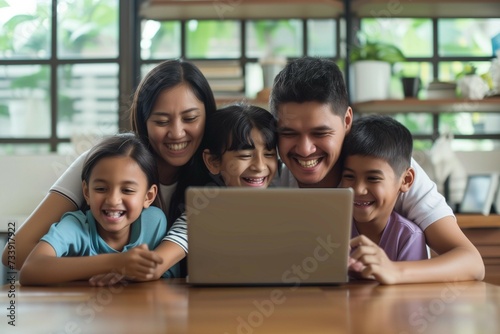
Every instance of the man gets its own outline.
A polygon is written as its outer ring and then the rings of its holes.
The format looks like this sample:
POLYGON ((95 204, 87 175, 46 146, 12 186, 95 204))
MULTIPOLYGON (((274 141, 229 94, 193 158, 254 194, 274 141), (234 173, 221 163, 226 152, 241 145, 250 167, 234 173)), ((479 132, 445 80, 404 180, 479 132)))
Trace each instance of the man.
MULTIPOLYGON (((280 186, 299 187, 337 187, 341 177, 340 155, 344 138, 351 128, 354 113, 349 105, 347 92, 341 71, 336 64, 329 60, 311 57, 304 57, 291 62, 276 76, 270 98, 270 109, 278 121, 279 142, 278 147, 280 157, 285 165, 276 184, 280 186)), ((412 166, 415 170, 415 180, 411 190, 399 196, 395 209, 399 213, 417 224, 424 232, 428 245, 439 255, 421 266, 417 264, 409 268, 402 262, 394 271, 398 273, 391 283, 403 283, 431 281, 430 277, 444 281, 467 280, 482 280, 484 276, 484 264, 478 251, 462 232, 458 226, 453 212, 421 167, 412 159, 412 166)), ((362 238, 358 245, 358 251, 352 255, 356 266, 362 266, 363 257, 376 255, 376 249, 370 244, 361 243, 368 238, 362 238)), ((369 277, 373 274, 371 268, 365 268, 362 272, 364 277, 369 277)))

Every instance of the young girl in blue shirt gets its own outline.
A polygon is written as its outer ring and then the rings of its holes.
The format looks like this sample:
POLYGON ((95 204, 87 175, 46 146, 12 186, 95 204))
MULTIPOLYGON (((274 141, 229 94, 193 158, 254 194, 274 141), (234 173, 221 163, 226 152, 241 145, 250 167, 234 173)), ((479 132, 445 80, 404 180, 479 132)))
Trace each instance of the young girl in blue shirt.
POLYGON ((130 132, 109 137, 104 139, 90 151, 86 158, 81 176, 84 197, 89 209, 85 211, 80 210, 66 213, 58 223, 53 224, 28 257, 21 270, 19 280, 22 285, 45 285, 80 280, 87 280, 96 275, 112 273, 129 280, 142 281, 150 280, 163 274, 165 277, 174 276, 178 266, 171 267, 166 273, 156 273, 158 266, 163 262, 162 257, 153 251, 160 243, 165 235, 167 227, 166 215, 157 207, 151 206, 158 195, 158 171, 154 156, 138 137, 130 132))

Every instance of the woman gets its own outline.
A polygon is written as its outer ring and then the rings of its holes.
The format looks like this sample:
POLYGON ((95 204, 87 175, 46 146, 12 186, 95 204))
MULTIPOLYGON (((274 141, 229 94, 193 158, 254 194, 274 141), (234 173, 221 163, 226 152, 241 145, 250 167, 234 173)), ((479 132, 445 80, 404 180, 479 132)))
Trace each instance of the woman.
MULTIPOLYGON (((143 78, 134 95, 130 112, 131 129, 147 144, 156 158, 159 170, 161 207, 166 212, 170 229, 162 243, 155 250, 163 259, 163 265, 166 270, 186 256, 187 246, 185 221, 177 220, 183 210, 184 192, 200 164, 194 160, 201 159, 200 144, 204 134, 207 115, 216 110, 215 100, 211 89, 206 79, 198 68, 192 64, 181 60, 168 60, 157 65, 143 78)), ((56 182, 42 201, 16 233, 15 266, 19 270, 29 254, 41 237, 47 233, 52 223, 59 221, 65 212, 77 210, 85 204, 80 177, 86 153, 83 153, 56 182)), ((10 256, 6 246, 3 253, 2 260, 6 265, 10 256)))

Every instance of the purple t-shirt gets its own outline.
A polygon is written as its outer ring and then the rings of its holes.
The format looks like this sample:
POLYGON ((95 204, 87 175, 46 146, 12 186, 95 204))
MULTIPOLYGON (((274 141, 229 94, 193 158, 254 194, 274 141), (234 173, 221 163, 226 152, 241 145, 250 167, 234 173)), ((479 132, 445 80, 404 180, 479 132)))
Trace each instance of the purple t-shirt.
MULTIPOLYGON (((389 259, 393 261, 408 261, 428 259, 428 254, 426 244, 425 236, 422 230, 415 224, 393 211, 390 216, 386 226, 382 233, 379 245, 386 253, 389 259)), ((353 221, 352 228, 352 237, 357 237, 359 233, 353 221)))

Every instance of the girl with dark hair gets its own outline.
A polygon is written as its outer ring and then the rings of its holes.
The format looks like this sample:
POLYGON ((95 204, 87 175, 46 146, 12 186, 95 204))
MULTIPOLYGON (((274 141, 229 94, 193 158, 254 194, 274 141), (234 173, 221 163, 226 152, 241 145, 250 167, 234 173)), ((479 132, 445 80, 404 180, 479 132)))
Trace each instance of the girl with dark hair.
MULTIPOLYGON (((184 192, 187 186, 191 185, 192 175, 198 173, 197 168, 203 163, 196 163, 195 158, 201 159, 200 145, 205 131, 207 116, 216 110, 215 99, 207 80, 196 66, 182 60, 169 60, 159 64, 144 77, 135 92, 130 111, 131 128, 155 156, 158 168, 161 200, 161 207, 167 214, 169 228, 164 240, 155 251, 163 258, 163 269, 167 269, 185 257, 187 253, 186 223, 180 216, 184 208, 184 192)), ((53 222, 59 221, 64 213, 78 209, 85 203, 80 180, 83 162, 87 154, 83 153, 68 169, 52 187, 46 197, 16 233, 16 268, 20 269, 28 255, 53 222)), ((106 280, 97 279, 90 282, 94 284, 109 284, 106 280)), ((8 259, 8 252, 4 249, 2 261, 6 264, 8 259)))
POLYGON ((133 134, 127 133, 105 138, 87 154, 81 175, 84 198, 90 209, 86 211, 79 210, 65 213, 59 222, 52 225, 27 258, 20 272, 20 283, 24 285, 41 285, 88 279, 95 275, 113 273, 117 276, 138 281, 150 280, 158 276, 173 277, 178 266, 172 267, 169 271, 155 275, 163 261, 162 257, 150 250, 156 248, 164 237, 167 225, 165 215, 159 208, 151 206, 157 195, 158 174, 155 158, 143 142, 133 134))
POLYGON ((267 187, 272 181, 277 169, 277 154, 276 147, 277 143, 276 122, 273 116, 267 111, 259 107, 242 103, 232 105, 219 109, 211 115, 207 123, 207 132, 202 145, 203 149, 203 158, 207 169, 221 185, 244 187, 267 187))

